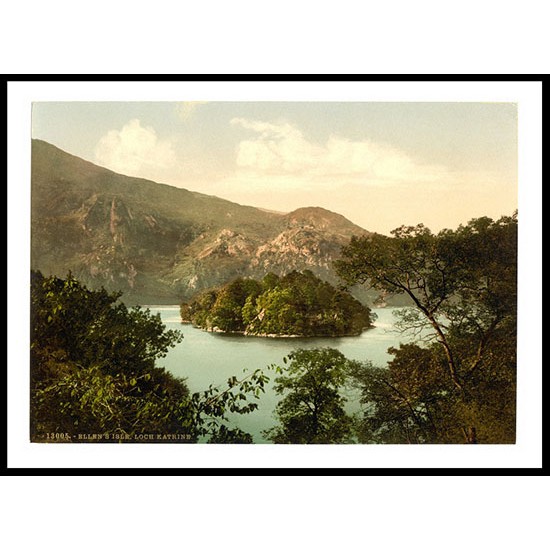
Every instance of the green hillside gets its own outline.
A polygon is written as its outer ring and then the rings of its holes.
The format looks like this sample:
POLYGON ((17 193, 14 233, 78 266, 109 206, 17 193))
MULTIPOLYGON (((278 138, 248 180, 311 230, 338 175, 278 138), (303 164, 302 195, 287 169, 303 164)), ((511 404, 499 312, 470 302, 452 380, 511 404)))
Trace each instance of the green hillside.
POLYGON ((296 270, 308 269, 323 279, 334 283, 338 281, 331 263, 339 257, 341 247, 354 235, 363 235, 367 232, 340 215, 321 208, 302 208, 288 214, 275 213, 175 187, 115 173, 69 154, 43 141, 32 140, 32 233, 31 266, 47 275, 65 276, 69 271, 89 287, 123 291, 125 300, 131 303, 172 303, 190 298, 201 290, 220 285, 240 276, 261 278, 270 272, 280 275, 296 270))

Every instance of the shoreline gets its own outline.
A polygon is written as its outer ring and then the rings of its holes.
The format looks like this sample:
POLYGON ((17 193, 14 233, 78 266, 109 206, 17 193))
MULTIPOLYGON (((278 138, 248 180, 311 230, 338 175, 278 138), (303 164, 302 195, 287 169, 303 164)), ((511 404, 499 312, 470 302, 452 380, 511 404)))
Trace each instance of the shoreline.
POLYGON ((376 328, 374 325, 364 329, 360 332, 355 334, 331 335, 312 335, 286 334, 278 334, 270 333, 258 334, 248 333, 245 331, 224 331, 215 327, 211 329, 209 329, 194 325, 192 322, 186 321, 187 322, 182 321, 182 324, 190 325, 196 329, 205 332, 229 337, 234 336, 254 338, 288 339, 304 339, 327 338, 334 338, 332 339, 345 338, 358 337, 369 330, 376 328))

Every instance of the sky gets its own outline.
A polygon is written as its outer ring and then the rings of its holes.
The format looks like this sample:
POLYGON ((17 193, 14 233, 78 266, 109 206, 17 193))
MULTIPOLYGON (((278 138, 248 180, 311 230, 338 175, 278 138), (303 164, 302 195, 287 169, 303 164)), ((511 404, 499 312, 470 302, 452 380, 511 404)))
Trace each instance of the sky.
POLYGON ((238 202, 284 213, 304 206, 319 206, 339 213, 367 230, 388 234, 396 227, 422 223, 433 231, 449 228, 453 229, 475 217, 511 215, 517 206, 517 105, 512 103, 478 103, 288 102, 34 102, 32 113, 32 137, 47 141, 70 153, 125 175, 141 177, 238 202))

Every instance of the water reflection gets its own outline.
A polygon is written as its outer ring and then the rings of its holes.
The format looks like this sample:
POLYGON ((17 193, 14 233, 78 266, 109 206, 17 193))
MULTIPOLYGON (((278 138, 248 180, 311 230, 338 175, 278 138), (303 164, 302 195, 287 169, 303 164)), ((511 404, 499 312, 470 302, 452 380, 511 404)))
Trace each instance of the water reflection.
MULTIPOLYGON (((186 378, 190 390, 194 392, 204 390, 210 385, 224 385, 230 376, 244 377, 243 368, 248 372, 272 364, 283 364, 283 358, 292 351, 301 348, 332 347, 342 352, 347 358, 362 361, 367 360, 378 366, 384 366, 390 357, 386 352, 389 347, 398 347, 400 342, 405 342, 407 338, 393 328, 395 320, 393 313, 397 308, 387 308, 373 309, 377 316, 375 327, 358 336, 331 338, 265 338, 253 336, 228 335, 203 331, 188 324, 181 324, 179 313, 179 306, 146 306, 154 313, 159 313, 167 328, 180 330, 184 337, 182 342, 170 350, 166 357, 158 361, 158 365, 164 367, 175 375, 186 378)), ((259 410, 247 415, 235 415, 234 420, 237 426, 253 435, 255 443, 265 443, 260 431, 274 425, 272 413, 280 397, 274 393, 271 382, 259 402, 259 410)))

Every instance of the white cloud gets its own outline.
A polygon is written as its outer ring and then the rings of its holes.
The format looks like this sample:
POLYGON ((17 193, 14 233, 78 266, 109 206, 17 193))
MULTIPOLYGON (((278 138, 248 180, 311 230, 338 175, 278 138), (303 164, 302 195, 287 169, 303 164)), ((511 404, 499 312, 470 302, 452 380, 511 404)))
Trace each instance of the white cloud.
POLYGON ((302 185, 305 180, 318 186, 325 182, 332 185, 336 183, 359 183, 365 185, 396 185, 410 183, 444 182, 448 177, 448 172, 444 166, 421 164, 405 152, 388 145, 367 140, 355 141, 332 135, 325 144, 316 144, 307 140, 299 129, 288 123, 274 123, 235 118, 230 123, 258 134, 254 138, 241 141, 237 148, 236 164, 240 171, 237 175, 241 178, 245 177, 257 180, 267 176, 272 180, 286 181, 292 177, 297 185, 302 185))
POLYGON ((143 127, 139 119, 132 119, 119 130, 111 130, 100 139, 95 149, 95 156, 97 163, 122 174, 139 177, 158 179, 160 175, 168 173, 177 165, 176 156, 171 142, 167 140, 160 140, 152 127, 143 127))
POLYGON ((315 168, 319 163, 323 154, 323 148, 311 144, 305 139, 300 130, 287 123, 270 123, 239 118, 231 119, 231 124, 250 130, 259 134, 255 139, 241 141, 238 146, 236 163, 238 167, 276 175, 285 175, 291 173, 298 173, 315 168))

